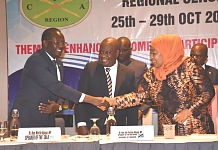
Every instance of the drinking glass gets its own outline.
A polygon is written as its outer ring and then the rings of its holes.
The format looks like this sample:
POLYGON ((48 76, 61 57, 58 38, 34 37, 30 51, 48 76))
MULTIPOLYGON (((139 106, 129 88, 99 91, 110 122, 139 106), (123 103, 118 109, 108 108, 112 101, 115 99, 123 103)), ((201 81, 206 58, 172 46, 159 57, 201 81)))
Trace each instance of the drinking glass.
POLYGON ((164 133, 164 137, 167 139, 173 139, 175 136, 175 124, 165 124, 163 125, 164 133))
POLYGON ((0 121, 0 142, 3 142, 4 141, 4 137, 3 137, 6 132, 7 132, 8 122, 6 121, 0 121))
POLYGON ((93 121, 93 125, 90 130, 90 135, 92 140, 99 140, 100 138, 100 130, 98 126, 97 127, 96 123, 99 118, 91 118, 89 119, 93 121))

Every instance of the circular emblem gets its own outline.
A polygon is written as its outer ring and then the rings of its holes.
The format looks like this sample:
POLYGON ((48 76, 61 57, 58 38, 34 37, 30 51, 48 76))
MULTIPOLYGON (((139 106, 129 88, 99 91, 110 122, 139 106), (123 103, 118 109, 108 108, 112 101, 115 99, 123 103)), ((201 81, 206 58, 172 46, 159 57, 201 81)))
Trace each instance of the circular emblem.
POLYGON ((20 0, 20 9, 23 16, 31 23, 42 28, 54 27, 57 28, 61 29, 62 28, 66 28, 74 26, 82 22, 89 14, 91 10, 91 0, 20 0))

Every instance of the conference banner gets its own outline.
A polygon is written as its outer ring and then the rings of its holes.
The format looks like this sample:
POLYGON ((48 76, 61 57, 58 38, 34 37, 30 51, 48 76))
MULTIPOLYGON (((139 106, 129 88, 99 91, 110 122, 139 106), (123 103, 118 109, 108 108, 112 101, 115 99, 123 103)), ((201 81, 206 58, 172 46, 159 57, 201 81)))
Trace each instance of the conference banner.
POLYGON ((65 70, 65 79, 64 83, 76 89, 80 75, 86 63, 97 60, 100 43, 105 37, 113 37, 117 38, 121 36, 126 36, 132 41, 132 57, 146 63, 150 67, 149 54, 149 45, 151 40, 158 35, 163 34, 177 34, 182 38, 185 51, 185 55, 189 56, 190 48, 197 43, 203 43, 207 45, 209 49, 208 58, 208 64, 218 69, 218 64, 217 60, 218 54, 218 0, 7 0, 8 57, 9 94, 9 109, 11 108, 11 104, 17 93, 20 85, 20 80, 22 69, 28 57, 36 51, 41 48, 41 37, 42 33, 46 28, 53 27, 59 28, 65 36, 66 43, 64 53, 61 58, 64 64, 65 70))

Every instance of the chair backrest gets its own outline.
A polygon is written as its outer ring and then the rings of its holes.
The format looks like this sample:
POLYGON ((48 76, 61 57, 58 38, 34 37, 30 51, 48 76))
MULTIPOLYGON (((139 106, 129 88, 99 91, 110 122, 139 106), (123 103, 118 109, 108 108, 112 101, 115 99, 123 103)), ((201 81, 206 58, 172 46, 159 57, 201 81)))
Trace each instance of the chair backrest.
POLYGON ((65 120, 62 118, 55 118, 55 123, 56 127, 60 127, 61 129, 61 135, 65 135, 65 120))

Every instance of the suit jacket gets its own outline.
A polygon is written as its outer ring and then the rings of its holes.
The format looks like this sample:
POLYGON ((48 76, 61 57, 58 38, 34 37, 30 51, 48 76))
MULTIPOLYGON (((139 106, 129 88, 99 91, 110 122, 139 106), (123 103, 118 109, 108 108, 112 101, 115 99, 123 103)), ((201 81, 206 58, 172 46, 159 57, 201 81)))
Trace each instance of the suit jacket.
MULTIPOLYGON (((14 100, 13 104, 12 109, 18 109, 20 115, 19 118, 21 127, 40 127, 55 126, 55 121, 54 114, 44 114, 39 112, 38 106, 42 103, 48 104, 48 100, 56 101, 60 97, 64 99, 67 99, 76 103, 78 102, 81 96, 81 92, 77 91, 57 80, 56 71, 55 66, 49 57, 43 49, 42 49, 37 51, 28 58, 23 69, 21 79, 21 85, 18 93, 14 100)), ((60 67, 61 81, 63 81, 63 65, 61 61, 57 59, 57 65, 60 67)), ((11 114, 8 119, 11 120, 11 114)))
POLYGON ((207 73, 212 82, 213 85, 218 85, 218 70, 213 67, 206 65, 205 66, 205 70, 207 73))
MULTIPOLYGON (((107 84, 105 71, 103 65, 102 65, 97 61, 93 62, 87 63, 81 75, 79 82, 78 90, 93 96, 98 96, 100 97, 109 96, 108 88, 107 84)), ((90 129, 93 124, 90 120, 90 118, 100 118, 97 122, 97 124, 101 130, 101 134, 105 134, 105 125, 104 125, 107 115, 107 111, 102 111, 96 107, 89 104, 83 103, 81 103, 76 105, 75 110, 75 115, 76 123, 81 122, 86 122, 88 128, 90 129)), ((116 96, 125 94, 133 91, 135 87, 134 86, 134 74, 132 70, 125 66, 119 63, 118 64, 117 73, 116 86, 114 95, 116 96)), ((115 116, 117 123, 117 125, 126 125, 126 110, 116 110, 115 112, 115 116)), ((137 113, 138 112, 130 114, 133 116, 129 117, 129 121, 133 122, 137 125, 137 113)))
POLYGON ((130 61, 123 65, 129 66, 128 67, 130 68, 134 71, 135 75, 135 87, 137 87, 142 78, 143 74, 148 70, 146 63, 144 63, 142 62, 131 58, 130 61))

